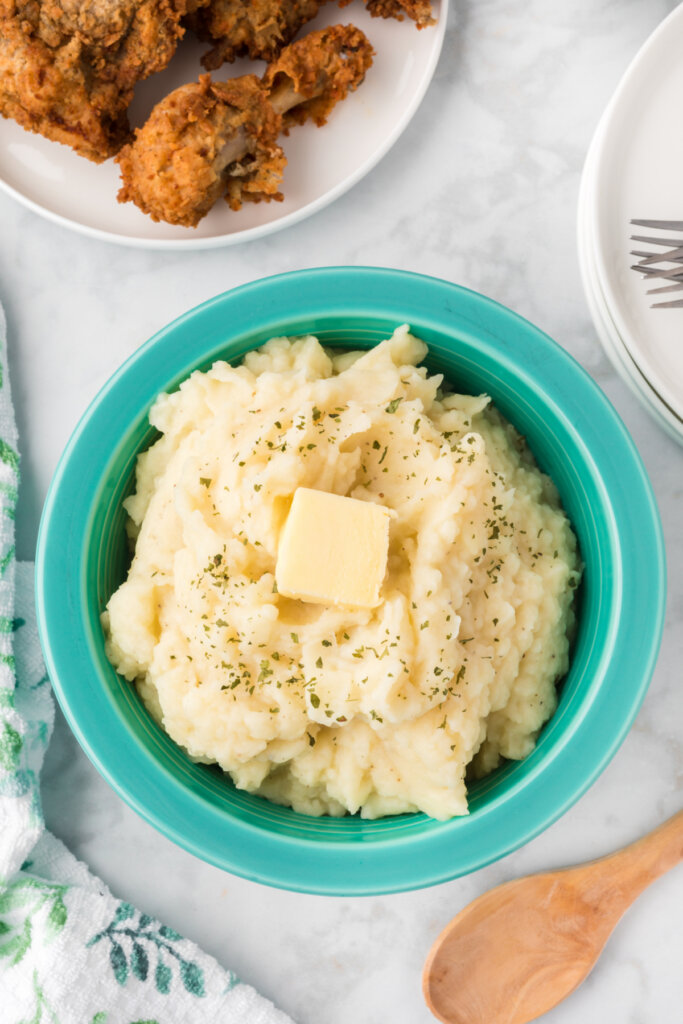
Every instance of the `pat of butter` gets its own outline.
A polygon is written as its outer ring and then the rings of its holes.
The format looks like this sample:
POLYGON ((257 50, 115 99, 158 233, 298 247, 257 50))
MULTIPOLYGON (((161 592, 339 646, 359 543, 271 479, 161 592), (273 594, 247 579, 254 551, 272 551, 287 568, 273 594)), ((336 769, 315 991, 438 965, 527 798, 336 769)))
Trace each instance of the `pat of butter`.
POLYGON ((372 608, 381 603, 380 593, 387 566, 390 519, 396 514, 387 508, 373 503, 301 487, 295 491, 291 507, 280 537, 276 568, 277 591, 284 596, 312 603, 372 608))

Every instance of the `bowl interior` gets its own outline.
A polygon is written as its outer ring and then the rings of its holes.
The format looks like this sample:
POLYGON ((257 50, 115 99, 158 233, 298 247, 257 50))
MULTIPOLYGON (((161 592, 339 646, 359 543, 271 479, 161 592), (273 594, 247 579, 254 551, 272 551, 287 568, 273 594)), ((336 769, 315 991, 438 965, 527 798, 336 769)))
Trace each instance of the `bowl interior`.
MULTIPOLYGON (((607 633, 611 602, 600 599, 608 593, 603 567, 616 561, 609 554, 611 540, 605 520, 593 518, 591 510, 601 505, 597 482, 585 472, 583 463, 569 452, 561 424, 541 388, 508 372, 498 356, 466 336, 447 336, 424 325, 412 324, 413 330, 431 346, 427 365, 431 372, 440 372, 460 392, 490 394, 501 412, 525 435, 541 467, 554 478, 578 537, 586 569, 580 595, 581 612, 570 672, 564 683, 557 712, 543 730, 535 752, 523 762, 508 762, 487 778, 470 786, 470 814, 478 814, 535 769, 572 719, 592 679, 590 656, 607 633)), ((122 502, 133 488, 136 455, 154 442, 156 434, 141 415, 120 441, 109 462, 95 501, 87 541, 86 586, 93 658, 115 708, 138 742, 153 752, 154 757, 196 795, 227 813, 274 832, 317 839, 380 841, 398 834, 425 832, 441 826, 422 814, 396 816, 368 822, 357 816, 310 818, 236 789, 222 771, 193 763, 149 716, 133 687, 115 673, 104 652, 103 636, 98 617, 112 593, 125 577, 130 561, 122 502)), ((281 334, 315 333, 325 345, 349 348, 369 348, 389 336, 397 325, 395 320, 332 316, 301 317, 282 325, 281 334)), ((191 362, 168 383, 169 391, 176 387, 192 369, 208 369, 218 357, 237 362, 245 352, 263 343, 273 332, 268 330, 237 338, 226 337, 224 343, 191 362)))

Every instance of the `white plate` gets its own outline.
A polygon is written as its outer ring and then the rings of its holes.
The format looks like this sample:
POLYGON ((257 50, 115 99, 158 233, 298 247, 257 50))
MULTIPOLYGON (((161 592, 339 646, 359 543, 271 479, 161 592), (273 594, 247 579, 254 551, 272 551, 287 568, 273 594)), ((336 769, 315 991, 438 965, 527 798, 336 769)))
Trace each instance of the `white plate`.
POLYGON ((614 367, 631 391, 664 430, 679 443, 683 443, 683 421, 664 403, 624 344, 612 318, 598 279, 596 260, 597 249, 595 235, 589 213, 589 199, 595 189, 596 153, 606 118, 603 119, 597 129, 586 158, 579 195, 577 224, 579 264, 587 302, 597 334, 608 357, 614 367))
POLYGON ((646 282, 632 269, 630 234, 658 234, 647 230, 635 230, 629 222, 634 218, 683 220, 683 137, 680 114, 683 86, 683 4, 659 26, 630 65, 608 107, 595 139, 595 167, 586 201, 587 216, 595 242, 595 267, 598 284, 622 344, 660 400, 679 420, 683 418, 683 310, 652 310, 646 282))
MULTIPOLYGON (((448 0, 434 0, 437 25, 418 31, 412 22, 371 18, 360 0, 343 9, 328 3, 301 33, 333 23, 354 23, 366 33, 377 54, 362 86, 334 109, 327 125, 320 129, 308 124, 293 130, 282 142, 288 161, 282 188, 286 199, 281 203, 246 204, 237 214, 220 201, 196 229, 156 224, 131 204, 118 204, 115 197, 120 183, 117 166, 111 160, 98 166, 74 154, 69 148, 25 131, 12 121, 0 119, 0 186, 33 210, 67 227, 113 242, 154 249, 188 249, 217 247, 253 239, 297 222, 333 201, 363 177, 386 153, 409 123, 429 85, 441 50, 447 18, 448 0)), ((141 124, 155 103, 175 87, 195 79, 202 70, 198 58, 209 48, 187 34, 168 68, 139 85, 129 113, 132 125, 141 124)), ((216 79, 254 71, 261 75, 264 64, 240 60, 213 73, 216 79)))
POLYGON ((683 444, 683 424, 664 404, 637 367, 621 340, 597 283, 594 248, 589 232, 585 227, 579 230, 579 259, 586 298, 597 334, 607 355, 615 369, 629 389, 658 423, 673 439, 683 444))

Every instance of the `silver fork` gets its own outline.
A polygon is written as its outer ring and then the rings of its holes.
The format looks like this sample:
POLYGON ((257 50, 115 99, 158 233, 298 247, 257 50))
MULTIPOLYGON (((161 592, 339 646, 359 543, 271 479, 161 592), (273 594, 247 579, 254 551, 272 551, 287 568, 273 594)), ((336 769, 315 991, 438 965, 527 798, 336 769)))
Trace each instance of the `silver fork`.
MULTIPOLYGON (((663 280, 671 282, 667 285, 649 289, 647 294, 653 295, 674 292, 683 290, 683 238, 631 235, 631 241, 663 247, 668 251, 654 253, 649 250, 631 250, 631 255, 641 259, 630 268, 640 273, 649 281, 663 280)), ((630 223, 635 226, 662 231, 683 232, 683 221, 634 219, 630 223)), ((651 308, 683 308, 683 299, 653 303, 651 308)))

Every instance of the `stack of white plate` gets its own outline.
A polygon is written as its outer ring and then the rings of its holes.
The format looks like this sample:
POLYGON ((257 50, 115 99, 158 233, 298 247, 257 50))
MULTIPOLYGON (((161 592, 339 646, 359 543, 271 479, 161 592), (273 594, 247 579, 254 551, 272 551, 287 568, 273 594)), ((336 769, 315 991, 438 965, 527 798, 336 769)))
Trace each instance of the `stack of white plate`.
POLYGON ((579 258, 585 291, 595 326, 606 352, 623 379, 665 430, 683 444, 683 308, 652 309, 653 302, 683 299, 683 291, 648 296, 648 288, 666 285, 666 281, 646 280, 631 268, 639 259, 630 255, 631 249, 665 252, 660 248, 630 241, 631 234, 683 238, 683 233, 632 227, 631 219, 683 220, 683 123, 680 114, 683 103, 683 3, 654 32, 628 68, 599 125, 588 152, 581 185, 578 215, 579 258))

